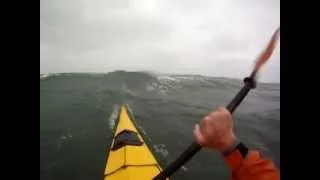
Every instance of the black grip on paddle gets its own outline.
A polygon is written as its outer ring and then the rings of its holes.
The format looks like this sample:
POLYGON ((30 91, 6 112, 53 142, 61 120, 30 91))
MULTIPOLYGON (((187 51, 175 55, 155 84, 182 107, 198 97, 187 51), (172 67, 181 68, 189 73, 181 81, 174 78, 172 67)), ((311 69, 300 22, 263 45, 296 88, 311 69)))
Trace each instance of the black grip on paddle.
POLYGON ((226 109, 228 109, 231 114, 234 112, 234 111, 246 96, 251 89, 256 87, 256 85, 253 79, 249 77, 244 79, 245 84, 242 88, 232 100, 227 106, 226 109))
MULTIPOLYGON (((168 177, 169 177, 175 172, 180 169, 180 167, 193 157, 196 153, 202 149, 202 148, 198 143, 194 142, 178 157, 178 158, 165 169, 155 177, 154 176, 153 180, 164 180, 168 177)), ((244 79, 245 84, 242 88, 232 100, 228 105, 226 108, 232 114, 234 111, 246 96, 251 89, 256 87, 256 84, 254 80, 255 72, 251 74, 251 76, 244 79)))

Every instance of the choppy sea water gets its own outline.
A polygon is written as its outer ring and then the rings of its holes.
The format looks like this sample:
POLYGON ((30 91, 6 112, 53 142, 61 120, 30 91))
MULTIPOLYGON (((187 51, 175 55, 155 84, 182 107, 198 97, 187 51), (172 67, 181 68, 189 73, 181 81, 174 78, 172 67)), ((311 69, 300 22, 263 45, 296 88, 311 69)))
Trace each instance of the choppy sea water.
MULTIPOLYGON (((112 73, 100 74, 52 74, 40 75, 40 180, 61 180, 65 179, 72 180, 102 179, 105 166, 107 152, 110 144, 116 113, 115 108, 124 103, 129 105, 134 115, 139 128, 152 143, 152 147, 162 163, 167 164, 175 159, 193 140, 192 131, 193 127, 206 113, 220 106, 225 106, 233 97, 242 86, 242 82, 236 79, 218 78, 193 75, 180 75, 154 74, 142 72, 135 72, 117 71, 112 73)), ((280 84, 274 84, 258 83, 257 89, 252 90, 234 114, 236 133, 241 140, 251 148, 260 149, 266 156, 270 156, 280 169, 280 84)), ((216 151, 204 149, 170 179, 229 179, 229 171, 222 158, 216 151)))

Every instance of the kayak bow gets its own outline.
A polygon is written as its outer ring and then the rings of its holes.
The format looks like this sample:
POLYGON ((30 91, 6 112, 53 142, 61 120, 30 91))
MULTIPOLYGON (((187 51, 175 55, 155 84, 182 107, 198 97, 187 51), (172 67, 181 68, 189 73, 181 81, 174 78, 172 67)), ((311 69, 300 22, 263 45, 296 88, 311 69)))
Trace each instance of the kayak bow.
POLYGON ((119 112, 115 130, 111 146, 109 152, 106 166, 104 174, 104 179, 113 180, 150 180, 162 171, 161 167, 159 163, 146 143, 142 135, 138 130, 133 121, 133 117, 128 110, 128 108, 126 105, 122 105, 119 112))

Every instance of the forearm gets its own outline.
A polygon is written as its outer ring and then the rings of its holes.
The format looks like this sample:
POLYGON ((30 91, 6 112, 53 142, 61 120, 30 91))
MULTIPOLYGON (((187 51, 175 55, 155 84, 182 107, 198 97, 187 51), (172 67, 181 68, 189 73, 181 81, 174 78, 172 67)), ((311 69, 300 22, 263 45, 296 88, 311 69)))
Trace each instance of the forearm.
POLYGON ((248 180, 252 179, 259 180, 276 180, 280 179, 280 173, 273 163, 270 159, 263 159, 258 151, 250 150, 244 145, 242 144, 237 143, 237 148, 229 149, 229 152, 225 152, 223 155, 226 162, 231 169, 232 171, 232 179, 239 180, 248 180))

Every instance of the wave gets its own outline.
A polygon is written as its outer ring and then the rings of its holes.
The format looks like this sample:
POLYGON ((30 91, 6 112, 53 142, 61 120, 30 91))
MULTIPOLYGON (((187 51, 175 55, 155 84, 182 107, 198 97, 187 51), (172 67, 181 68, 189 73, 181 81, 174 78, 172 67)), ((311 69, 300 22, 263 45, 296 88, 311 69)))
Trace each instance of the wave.
POLYGON ((47 74, 40 74, 40 80, 43 80, 51 76, 53 74, 49 73, 45 73, 47 74))
MULTIPOLYGON (((161 95, 164 95, 171 92, 186 91, 197 91, 200 89, 207 89, 208 91, 211 89, 220 89, 233 90, 241 88, 243 84, 242 80, 236 79, 218 77, 214 77, 197 75, 186 75, 166 74, 147 72, 132 72, 120 70, 107 73, 54 73, 40 74, 40 80, 60 78, 58 79, 65 79, 90 78, 90 80, 98 80, 102 85, 106 87, 110 90, 118 92, 124 92, 133 95, 148 93, 157 93, 161 95)), ((269 91, 280 91, 280 84, 258 83, 257 89, 269 91)))
POLYGON ((118 114, 120 107, 118 104, 115 104, 113 107, 112 113, 110 115, 108 119, 109 125, 110 130, 113 130, 115 125, 116 120, 118 116, 118 114))

